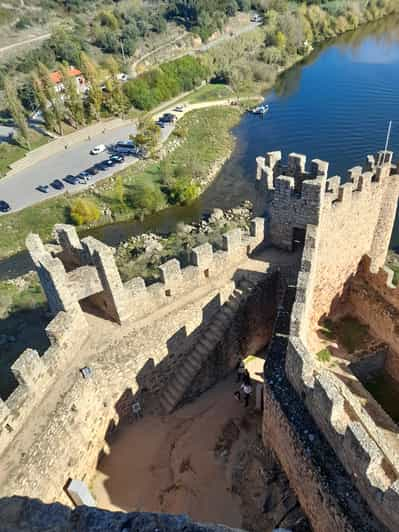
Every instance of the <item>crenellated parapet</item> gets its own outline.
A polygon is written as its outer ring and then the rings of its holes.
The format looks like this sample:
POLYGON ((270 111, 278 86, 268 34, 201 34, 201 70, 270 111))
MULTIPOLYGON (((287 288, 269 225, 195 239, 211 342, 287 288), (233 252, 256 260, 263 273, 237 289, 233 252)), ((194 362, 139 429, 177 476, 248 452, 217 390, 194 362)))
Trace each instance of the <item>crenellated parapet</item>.
POLYGON ((80 240, 74 227, 62 225, 54 227, 61 250, 55 257, 48 251, 38 235, 28 235, 27 244, 54 317, 45 330, 51 346, 40 356, 36 350, 26 349, 12 366, 11 370, 17 382, 17 387, 5 401, 0 400, 0 453, 10 444, 17 433, 29 419, 36 406, 49 394, 60 373, 79 360, 81 347, 90 333, 85 311, 92 311, 123 325, 128 320, 137 321, 162 308, 177 302, 186 295, 198 289, 206 293, 214 290, 221 275, 228 270, 234 270, 243 259, 263 243, 265 234, 264 218, 255 218, 251 223, 250 232, 246 233, 236 228, 223 235, 222 249, 215 252, 210 244, 203 244, 191 250, 192 263, 183 269, 177 259, 171 259, 160 266, 160 282, 148 285, 139 276, 123 284, 111 248, 91 237, 80 240))
POLYGON ((5 449, 31 416, 37 406, 47 395, 59 373, 67 368, 78 354, 81 346, 87 337, 88 333, 88 323, 82 315, 74 310, 60 311, 47 327, 46 332, 51 346, 40 357, 36 350, 26 349, 12 365, 11 370, 17 382, 17 387, 5 401, 0 399, 0 453, 5 449))
MULTIPOLYGON (((265 157, 257 157, 256 187, 265 200, 269 221, 269 235, 271 243, 276 246, 288 250, 294 250, 298 231, 304 231, 308 224, 326 226, 326 218, 334 219, 334 223, 347 216, 352 208, 362 210, 365 203, 373 202, 376 218, 370 225, 377 233, 370 256, 381 262, 382 251, 386 244, 386 239, 381 239, 381 234, 386 234, 386 219, 391 220, 393 203, 387 199, 387 191, 391 186, 393 175, 397 174, 397 169, 392 163, 393 152, 380 152, 375 156, 368 156, 364 168, 357 166, 349 170, 344 181, 338 176, 328 176, 329 163, 318 159, 313 159, 308 166, 306 156, 298 153, 290 153, 286 164, 283 163, 281 151, 267 153, 265 157)), ((397 186, 390 192, 394 198, 397 194, 397 186)))

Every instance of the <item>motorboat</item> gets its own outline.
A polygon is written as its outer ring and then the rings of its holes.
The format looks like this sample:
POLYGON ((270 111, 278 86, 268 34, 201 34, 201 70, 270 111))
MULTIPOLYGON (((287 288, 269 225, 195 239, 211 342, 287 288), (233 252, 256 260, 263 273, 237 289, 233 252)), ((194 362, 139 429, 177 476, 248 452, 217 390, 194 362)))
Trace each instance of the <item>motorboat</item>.
POLYGON ((269 111, 269 105, 265 104, 263 104, 249 110, 253 114, 263 115, 269 111))

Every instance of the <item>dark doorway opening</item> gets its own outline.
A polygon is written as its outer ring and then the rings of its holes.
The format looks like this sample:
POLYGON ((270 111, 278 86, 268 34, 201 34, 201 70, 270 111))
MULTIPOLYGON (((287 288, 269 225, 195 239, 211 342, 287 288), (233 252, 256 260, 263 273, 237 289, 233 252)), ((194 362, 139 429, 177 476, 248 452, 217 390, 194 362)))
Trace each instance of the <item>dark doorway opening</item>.
POLYGON ((302 249, 303 249, 305 243, 306 229, 304 228, 300 228, 294 227, 293 229, 292 250, 295 251, 302 249))

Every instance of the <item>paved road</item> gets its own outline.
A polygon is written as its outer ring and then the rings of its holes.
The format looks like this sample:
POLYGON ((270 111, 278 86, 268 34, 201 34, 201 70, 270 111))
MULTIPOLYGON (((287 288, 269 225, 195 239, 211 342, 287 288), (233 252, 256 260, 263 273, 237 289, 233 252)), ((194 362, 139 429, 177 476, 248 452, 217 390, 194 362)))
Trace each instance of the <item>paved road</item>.
MULTIPOLYGON (((60 191, 55 190, 50 187, 50 192, 45 194, 35 190, 38 185, 48 184, 56 178, 62 179, 68 174, 74 175, 107 158, 107 152, 96 156, 90 155, 90 149, 99 144, 112 144, 119 140, 127 139, 130 134, 136 134, 135 125, 131 123, 92 137, 90 141, 86 140, 72 146, 63 152, 53 154, 46 159, 39 161, 28 168, 0 180, 0 199, 7 201, 10 205, 13 212, 68 191, 82 190, 89 185, 70 185, 65 182, 65 189, 60 191)), ((91 183, 103 178, 108 177, 117 171, 138 160, 129 156, 123 165, 118 165, 105 172, 101 172, 92 178, 91 183)), ((164 138, 171 132, 165 128, 161 133, 164 138)))

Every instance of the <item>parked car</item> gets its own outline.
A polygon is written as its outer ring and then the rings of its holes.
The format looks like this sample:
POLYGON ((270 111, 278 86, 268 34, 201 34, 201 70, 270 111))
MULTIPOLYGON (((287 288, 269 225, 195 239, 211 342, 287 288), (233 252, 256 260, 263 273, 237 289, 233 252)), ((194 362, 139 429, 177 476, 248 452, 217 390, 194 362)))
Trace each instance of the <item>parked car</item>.
POLYGON ((9 212, 11 209, 10 205, 5 201, 4 200, 0 200, 0 212, 6 213, 4 212, 9 212))
POLYGON ((88 173, 93 176, 98 174, 99 172, 99 168, 98 170, 97 165, 96 165, 92 167, 90 167, 87 171, 88 173))
POLYGON ((106 150, 106 146, 104 144, 100 144, 91 149, 90 153, 93 155, 97 155, 104 152, 106 150))
POLYGON ((108 167, 107 160, 105 160, 101 162, 96 165, 96 168, 97 166, 98 170, 103 171, 107 169, 108 169, 109 165, 108 167))
POLYGON ((111 159, 107 159, 106 162, 107 166, 110 167, 114 166, 116 163, 116 161, 110 158, 111 159))
POLYGON ((122 163, 124 160, 124 156, 119 154, 115 154, 113 155, 109 158, 117 163, 122 163))
POLYGON ((81 171, 76 177, 77 182, 80 184, 87 184, 90 179, 90 174, 86 171, 81 171))
POLYGON ((129 139, 130 140, 122 141, 118 141, 115 145, 115 146, 120 147, 134 147, 135 145, 133 141, 129 139))
POLYGON ((57 179, 55 179, 51 184, 51 186, 55 189, 60 190, 64 188, 64 185, 61 180, 57 179))
POLYGON ((166 113, 159 119, 166 123, 172 123, 177 119, 176 115, 175 115, 171 113, 166 113))
POLYGON ((164 128, 166 124, 165 120, 164 122, 161 118, 159 119, 154 123, 157 125, 162 128, 164 128))
POLYGON ((127 146, 115 145, 112 149, 113 152, 117 154, 121 154, 127 156, 131 155, 135 155, 136 149, 134 146, 127 146))
POLYGON ((176 112, 183 112, 185 108, 185 106, 183 105, 177 105, 173 110, 176 112))
POLYGON ((37 190, 43 193, 48 193, 49 191, 49 185, 40 185, 36 187, 37 190))
POLYGON ((117 75, 117 79, 120 81, 124 82, 128 81, 128 75, 125 73, 118 73, 117 75))
POLYGON ((68 183, 73 185, 77 184, 77 180, 75 176, 70 174, 63 179, 63 180, 68 183))

